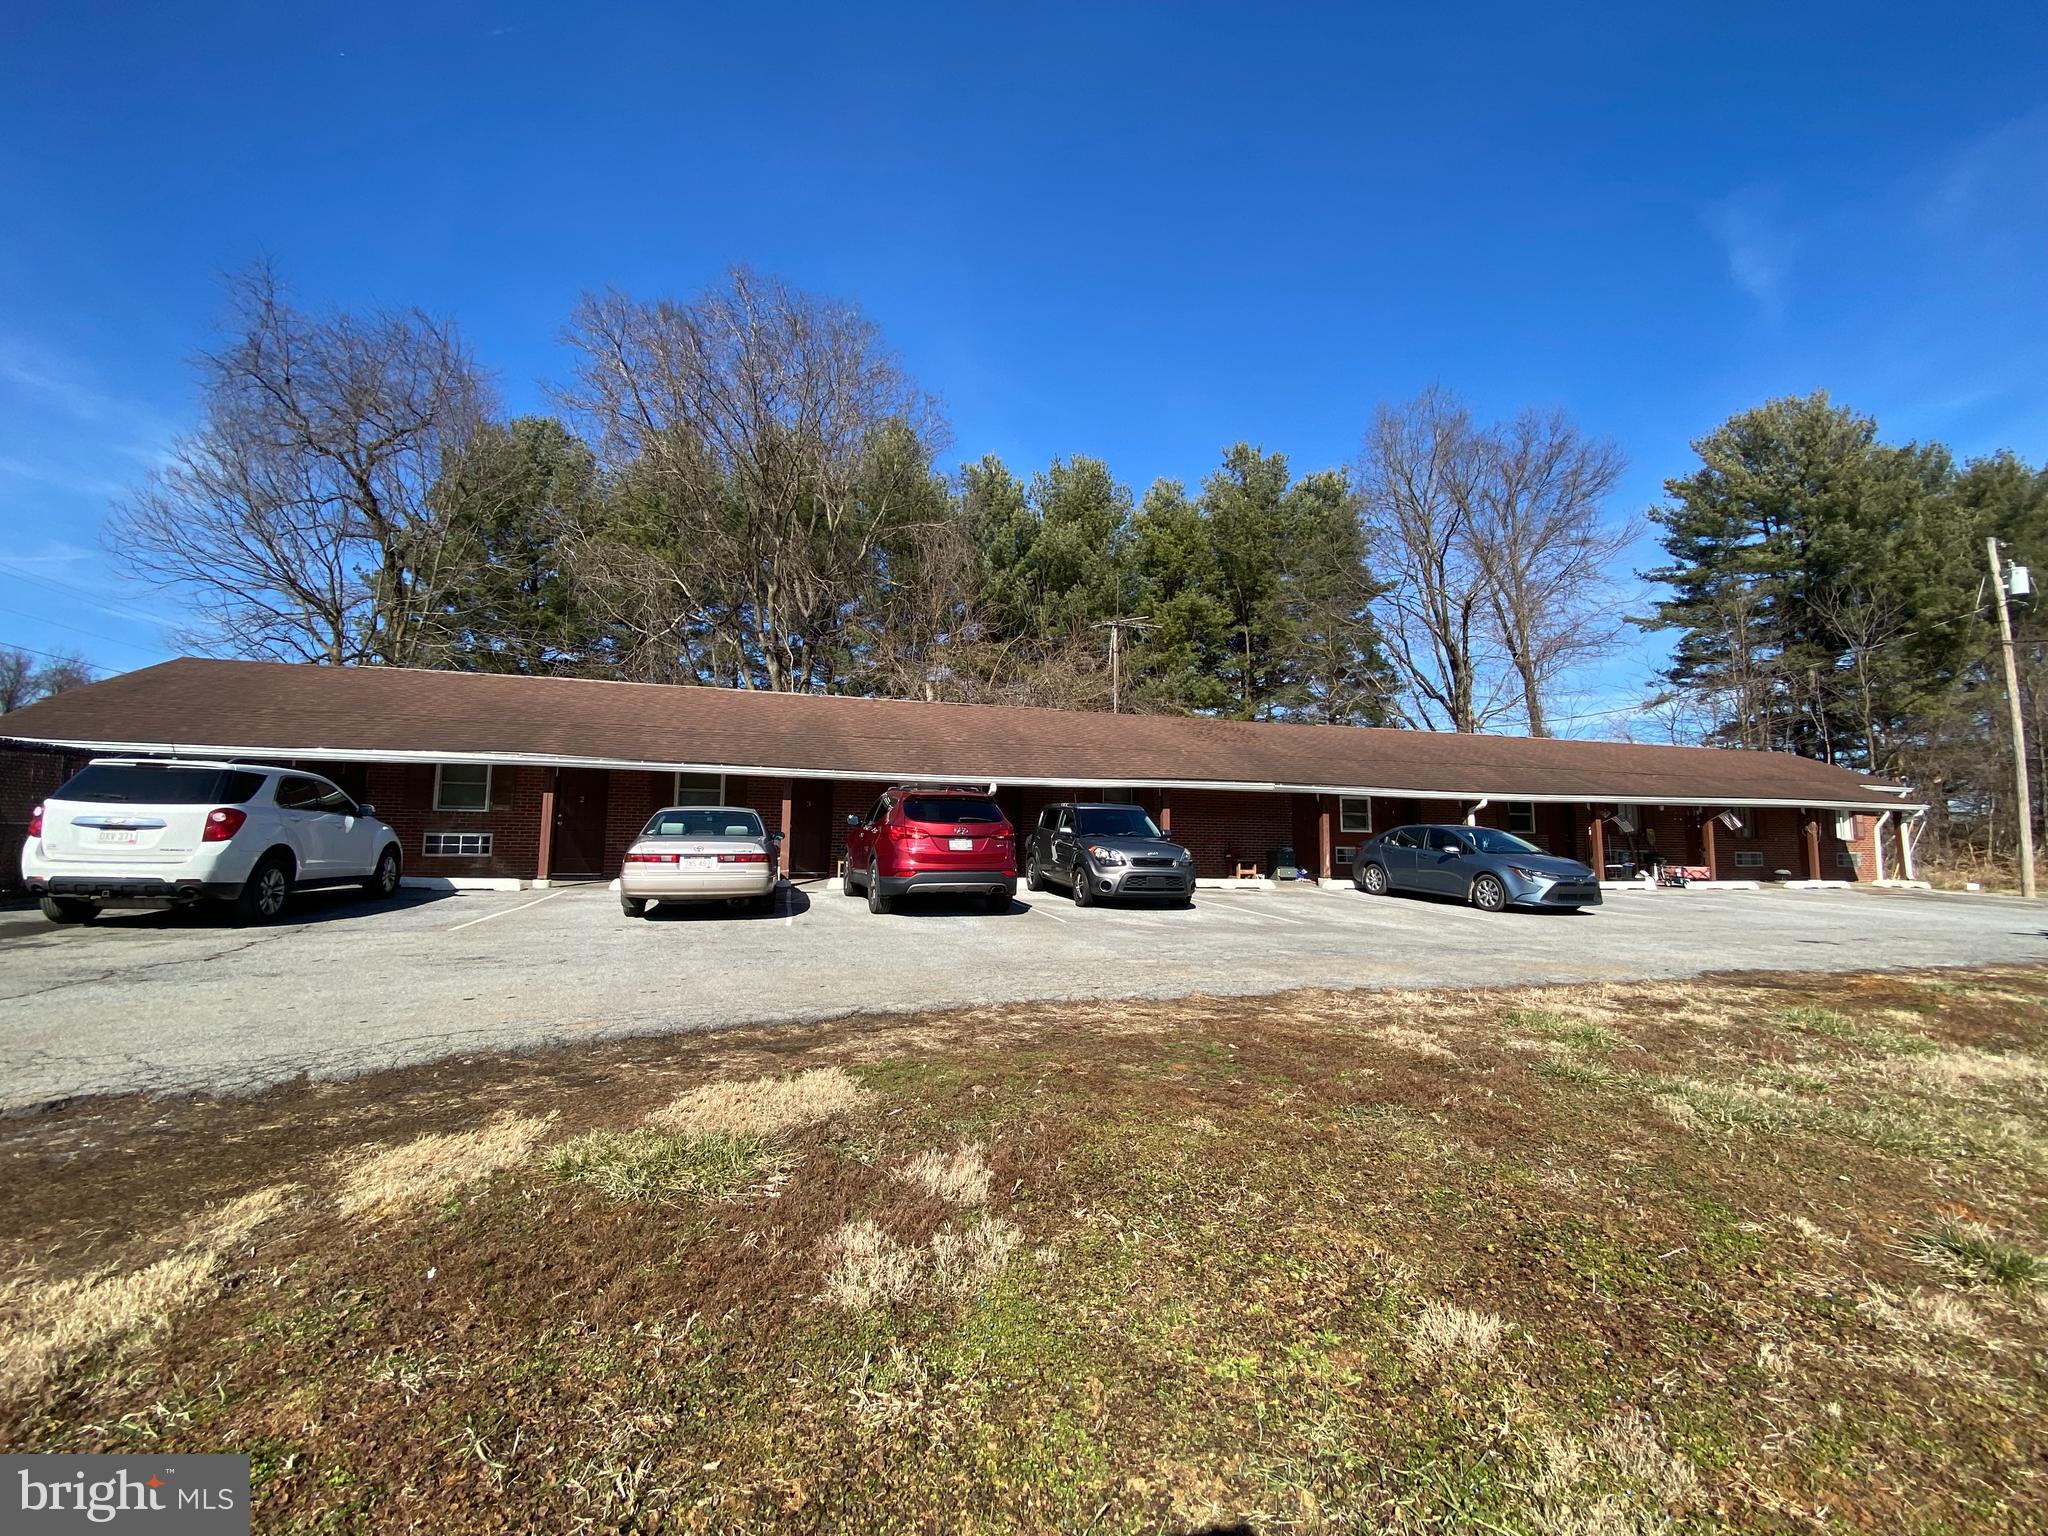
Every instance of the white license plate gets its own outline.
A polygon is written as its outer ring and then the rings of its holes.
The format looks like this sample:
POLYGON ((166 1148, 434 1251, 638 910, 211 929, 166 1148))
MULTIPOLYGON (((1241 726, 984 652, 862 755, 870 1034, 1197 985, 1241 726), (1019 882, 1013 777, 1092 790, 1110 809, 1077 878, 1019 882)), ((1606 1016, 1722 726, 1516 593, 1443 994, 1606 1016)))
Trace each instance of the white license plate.
POLYGON ((972 850, 974 844, 974 838, 948 838, 948 847, 953 850, 960 851, 972 850))
POLYGON ((718 862, 716 856, 686 856, 680 858, 679 867, 684 870, 711 870, 717 868, 718 862))
POLYGON ((138 839, 138 833, 132 829, 100 829, 97 841, 101 844, 135 844, 138 839))

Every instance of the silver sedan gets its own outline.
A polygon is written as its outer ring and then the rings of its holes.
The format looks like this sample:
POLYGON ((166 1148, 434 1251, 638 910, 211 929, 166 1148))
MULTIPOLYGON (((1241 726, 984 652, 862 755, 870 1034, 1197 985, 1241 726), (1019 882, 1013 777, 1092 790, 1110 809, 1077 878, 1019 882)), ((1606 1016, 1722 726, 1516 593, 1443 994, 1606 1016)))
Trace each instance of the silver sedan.
POLYGON ((692 807, 669 807, 656 813, 626 853, 618 883, 622 909, 627 916, 646 917, 650 903, 713 901, 742 903, 755 912, 773 912, 779 883, 778 835, 766 832, 756 811, 741 807, 692 807))

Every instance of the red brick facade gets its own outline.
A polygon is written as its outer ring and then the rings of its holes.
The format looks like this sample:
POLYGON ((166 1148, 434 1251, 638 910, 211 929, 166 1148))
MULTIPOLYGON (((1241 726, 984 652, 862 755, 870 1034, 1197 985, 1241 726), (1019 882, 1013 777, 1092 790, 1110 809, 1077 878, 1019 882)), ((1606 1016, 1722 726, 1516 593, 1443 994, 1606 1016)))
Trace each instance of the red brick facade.
MULTIPOLYGON (((436 770, 432 764, 303 763, 370 802, 401 837, 408 876, 531 880, 539 875, 543 795, 555 781, 556 769, 502 764, 492 769, 487 811, 436 810, 436 770), (489 855, 427 854, 428 833, 484 833, 491 838, 489 855)), ((1228 876, 1243 864, 1270 875, 1272 849, 1291 846, 1310 875, 1319 871, 1321 817, 1328 816, 1334 876, 1349 872, 1342 851, 1354 849, 1367 834, 1344 830, 1338 796, 1174 789, 1139 791, 1134 796, 1193 853, 1199 876, 1228 876)), ((1849 817, 1854 836, 1839 840, 1833 811, 1744 810, 1741 832, 1715 827, 1713 871, 1721 879, 1810 878, 1804 822, 1817 825, 1821 879, 1858 881, 1876 878, 1875 816, 1849 817)), ((1653 848, 1670 864, 1706 864, 1701 812, 1693 807, 1638 807, 1641 826, 1628 835, 1611 818, 1604 823, 1609 875, 1626 873, 1629 859, 1653 848)), ((626 848, 652 813, 673 801, 674 775, 668 772, 616 770, 606 774, 601 876, 616 875, 626 848)), ((0 749, 0 835, 17 848, 31 807, 85 761, 84 754, 0 749)), ((1530 806, 1534 830, 1507 801, 1492 801, 1475 814, 1480 824, 1521 832, 1544 850, 1590 861, 1593 806, 1549 803, 1530 806)), ((807 849, 826 849, 821 868, 799 873, 832 874, 844 855, 847 816, 866 814, 883 785, 836 779, 825 793, 808 796, 815 822, 801 839, 807 849)), ((1411 822, 1462 822, 1468 806, 1458 801, 1379 797, 1369 802, 1373 831, 1411 822)), ((798 787, 780 778, 729 776, 724 791, 728 803, 752 807, 770 829, 782 829, 783 803, 798 787)), ((1021 833, 1029 833, 1045 803, 1100 797, 1100 789, 1006 786, 996 796, 1021 833)), ((1888 847, 1888 874, 1897 875, 1895 840, 1888 847)), ((14 859, 7 858, 0 880, 14 881, 14 859)), ((565 869, 557 857, 551 873, 586 874, 565 869)))

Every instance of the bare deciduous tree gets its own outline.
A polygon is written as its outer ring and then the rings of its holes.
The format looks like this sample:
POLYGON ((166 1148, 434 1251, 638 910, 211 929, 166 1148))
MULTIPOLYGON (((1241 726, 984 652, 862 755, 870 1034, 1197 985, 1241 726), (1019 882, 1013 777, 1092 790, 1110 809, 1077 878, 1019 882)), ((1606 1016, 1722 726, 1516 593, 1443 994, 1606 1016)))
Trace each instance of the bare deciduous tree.
POLYGON ((1389 586, 1380 599, 1387 646, 1421 722, 1476 732, 1520 707, 1533 735, 1546 735, 1545 703, 1566 672, 1611 647, 1621 624, 1603 609, 1609 591, 1604 563, 1627 542, 1627 534, 1604 524, 1601 507, 1623 465, 1613 446, 1586 438, 1562 415, 1530 413, 1505 426, 1482 428, 1450 393, 1433 386, 1410 402, 1380 408, 1353 469, 1376 575, 1389 586))
POLYGON ((1483 471, 1485 445, 1467 410, 1445 391, 1434 386, 1403 406, 1380 406, 1353 471, 1376 575, 1387 585, 1382 600, 1386 645, 1425 726, 1441 722, 1454 731, 1475 732, 1513 703, 1494 689, 1481 696, 1486 677, 1485 573, 1474 555, 1470 533, 1483 471))
POLYGON ((205 649, 334 663, 408 664, 420 659, 422 591, 434 584, 439 542, 427 496, 445 461, 486 414, 487 392, 478 370, 450 327, 417 310, 314 316, 292 307, 270 267, 259 265, 231 284, 231 343, 198 359, 205 422, 111 519, 106 537, 111 553, 138 578, 187 597, 201 620, 190 640, 205 649))
POLYGON ((34 685, 35 661, 28 652, 15 648, 0 648, 0 713, 6 713, 25 706, 39 696, 34 685))
POLYGON ((894 532, 951 514, 944 496, 936 496, 929 464, 944 434, 936 407, 885 348, 879 330, 853 307, 735 269, 724 284, 687 303, 638 301, 617 293, 583 299, 565 336, 579 356, 567 403, 590 421, 602 458, 629 490, 622 513, 579 546, 577 568, 593 602, 624 635, 633 670, 655 676, 667 670, 777 691, 832 686, 846 668, 838 647, 843 616, 871 579, 881 542, 894 532))
POLYGON ((1607 599, 1612 590, 1606 566, 1629 541, 1629 531, 1606 525, 1602 510, 1625 465, 1613 444, 1586 438, 1562 413, 1531 413, 1485 435, 1479 455, 1481 475, 1466 536, 1484 584, 1495 637, 1515 672, 1530 735, 1548 736, 1544 705, 1554 683, 1572 668, 1612 651, 1622 624, 1607 599))

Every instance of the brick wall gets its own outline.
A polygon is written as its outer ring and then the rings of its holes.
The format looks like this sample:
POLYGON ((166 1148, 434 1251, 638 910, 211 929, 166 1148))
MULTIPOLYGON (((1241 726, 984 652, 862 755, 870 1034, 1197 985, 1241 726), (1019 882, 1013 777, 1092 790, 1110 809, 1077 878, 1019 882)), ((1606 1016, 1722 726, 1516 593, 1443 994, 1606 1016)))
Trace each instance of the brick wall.
POLYGON ((86 754, 0 747, 0 851, 0 894, 20 892, 19 852, 25 840, 31 810, 88 761, 86 754))
POLYGON ((434 810, 435 769, 434 764, 307 764, 307 768, 335 779, 373 804, 377 817, 393 827, 402 844, 405 873, 415 877, 532 879, 537 871, 541 792, 547 781, 547 770, 528 766, 495 765, 491 773, 490 809, 479 812, 434 810), (489 833, 493 838, 491 855, 482 857, 426 855, 424 840, 427 832, 489 833))
MULTIPOLYGON (((1262 873, 1269 873, 1269 850, 1294 843, 1294 813, 1291 795, 1173 789, 1167 792, 1174 840, 1189 849, 1199 878, 1230 876, 1237 861, 1256 864, 1262 873)), ((1313 860, 1315 849, 1296 849, 1297 856, 1313 860)))

